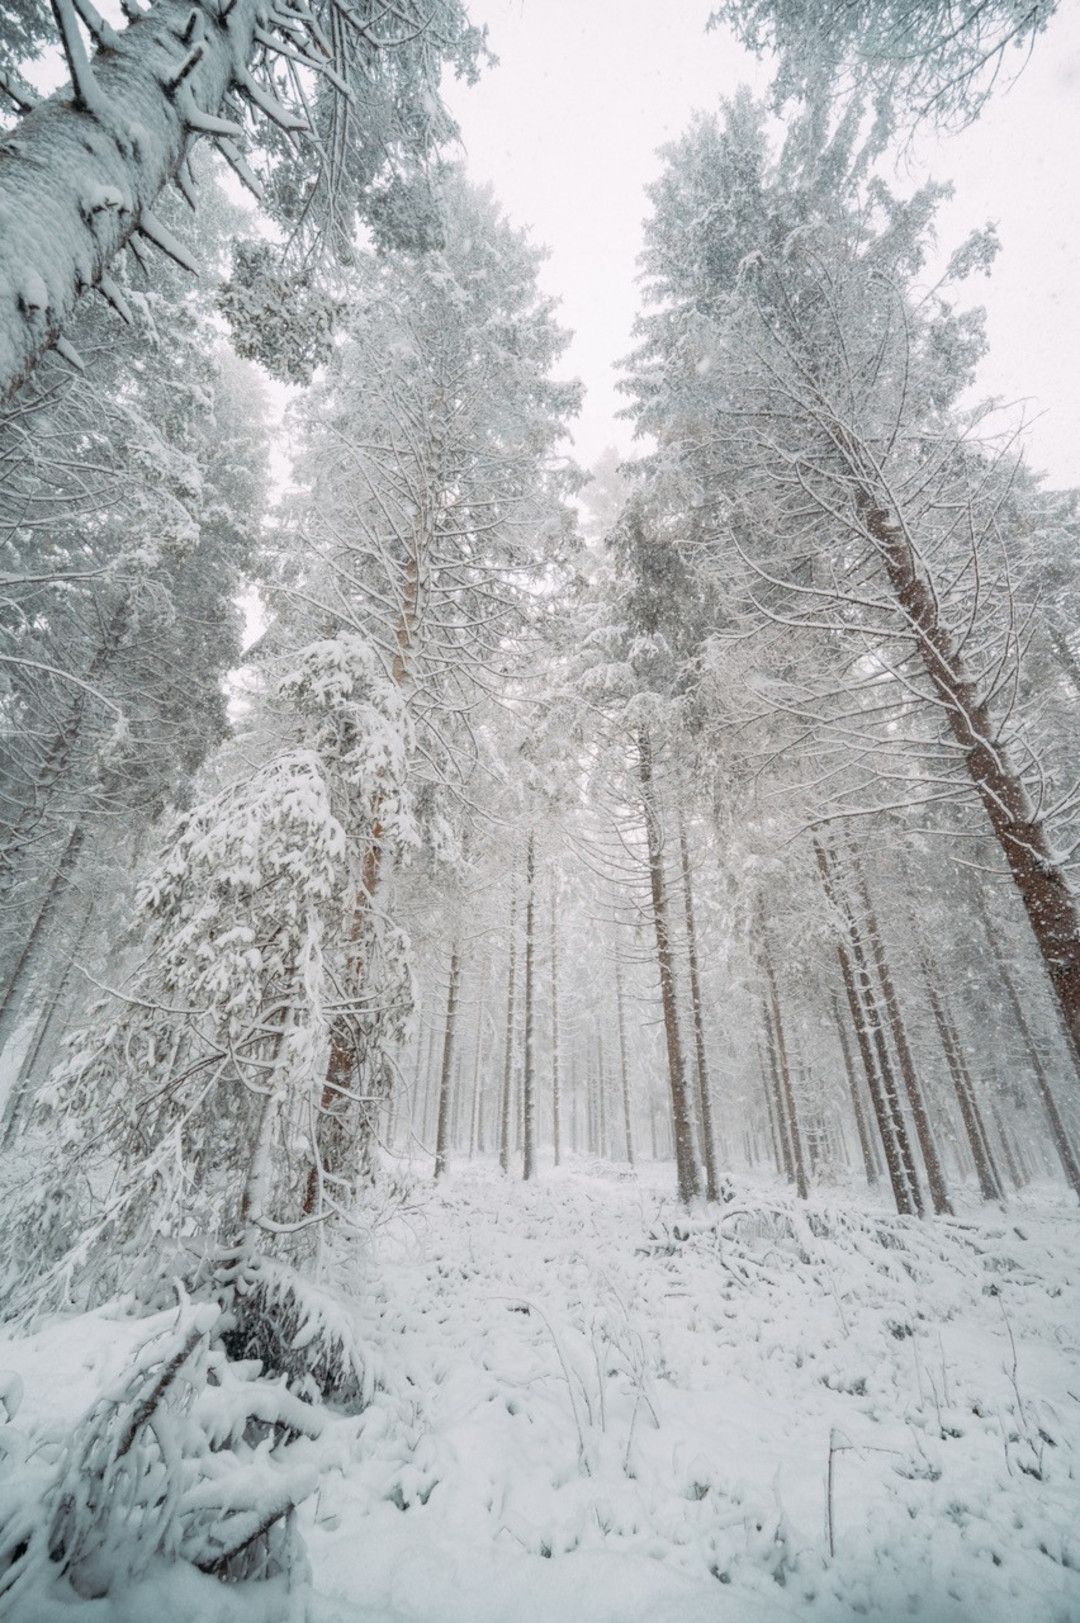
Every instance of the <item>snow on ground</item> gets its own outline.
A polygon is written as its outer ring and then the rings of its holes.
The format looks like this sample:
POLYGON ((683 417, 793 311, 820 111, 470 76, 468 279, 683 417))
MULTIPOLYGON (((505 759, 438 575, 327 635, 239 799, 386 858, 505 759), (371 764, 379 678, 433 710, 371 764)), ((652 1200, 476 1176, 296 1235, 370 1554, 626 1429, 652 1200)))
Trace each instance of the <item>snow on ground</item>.
MULTIPOLYGON (((670 1168, 623 1169, 580 1162, 525 1187, 484 1164, 461 1170, 379 1229, 371 1317, 381 1389, 363 1416, 338 1422, 352 1463, 327 1478, 302 1515, 321 1623, 766 1623, 774 1620, 925 1619, 929 1623, 1078 1623, 1080 1612, 1080 1330, 1076 1286, 1080 1216, 1047 1191, 1012 1208, 928 1223, 884 1217, 849 1201, 814 1200, 798 1210, 778 1185, 741 1183, 718 1225, 715 1210, 683 1218, 669 1196, 670 1168)), ((0 1369, 19 1366, 28 1390, 22 1418, 78 1411, 130 1348, 138 1326, 94 1316, 45 1328, 29 1341, 0 1346, 0 1369)))
POLYGON ((327 1485, 306 1532, 319 1592, 342 1603, 325 1614, 358 1623, 612 1623, 870 1617, 1014 1623, 1021 1609, 1047 1623, 1080 1620, 1080 1320, 1075 1293, 1078 1217, 1059 1206, 951 1223, 881 1222, 817 1201, 794 1237, 785 1195, 761 1189, 738 1195, 719 1231, 703 1214, 680 1226, 665 1168, 641 1175, 583 1165, 522 1187, 485 1168, 457 1172, 410 1223, 393 1225, 380 1243, 383 1302, 378 1354, 388 1385, 362 1419, 349 1479, 327 1485), (829 1560, 826 1506, 831 1438, 834 1559, 829 1560), (735 1216, 772 1199, 777 1215, 735 1216))

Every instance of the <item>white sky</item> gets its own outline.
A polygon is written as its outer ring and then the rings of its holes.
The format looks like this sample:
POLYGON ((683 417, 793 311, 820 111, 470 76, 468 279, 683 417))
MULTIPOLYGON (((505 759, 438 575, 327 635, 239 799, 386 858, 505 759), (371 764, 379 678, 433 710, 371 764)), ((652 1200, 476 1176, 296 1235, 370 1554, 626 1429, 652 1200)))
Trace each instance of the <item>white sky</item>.
MULTIPOLYGON (((589 392, 576 432, 577 455, 587 466, 610 444, 629 449, 628 425, 616 422, 615 362, 627 352, 639 294, 634 282, 646 185, 659 171, 656 148, 683 130, 694 108, 709 108, 744 82, 764 92, 770 73, 721 32, 706 34, 707 0, 469 0, 473 20, 486 23, 501 65, 484 73, 478 86, 450 90, 473 179, 491 181, 506 212, 552 250, 543 278, 546 289, 562 298, 562 322, 576 334, 562 369, 583 379, 589 392)), ((950 247, 972 227, 994 219, 1004 243, 992 279, 969 284, 989 313, 990 354, 982 372, 982 393, 1028 402, 1030 459, 1058 484, 1080 484, 1080 416, 1076 404, 1080 359, 1080 12, 1066 7, 1037 42, 1032 61, 1011 90, 998 94, 975 127, 959 136, 920 138, 897 180, 907 189, 928 174, 955 181, 957 197, 941 214, 942 241, 950 247)))

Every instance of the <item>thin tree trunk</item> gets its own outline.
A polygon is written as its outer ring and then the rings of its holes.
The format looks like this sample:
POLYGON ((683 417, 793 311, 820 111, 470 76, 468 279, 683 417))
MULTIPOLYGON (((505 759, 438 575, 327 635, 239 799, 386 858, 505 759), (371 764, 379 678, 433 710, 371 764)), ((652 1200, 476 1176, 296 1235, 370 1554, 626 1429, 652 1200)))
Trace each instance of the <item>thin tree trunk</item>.
POLYGON ((1027 1180, 1015 1153, 1007 1128, 996 1101, 991 1100, 991 1109, 995 1126, 1006 1164, 1008 1175, 1015 1189, 1019 1191, 1027 1180))
POLYGON ((534 1179, 537 1169, 537 1118, 535 1088, 534 1037, 535 888, 535 834, 530 830, 526 852, 526 929, 525 952, 523 1112, 524 1137, 523 1176, 526 1181, 534 1179))
POLYGON ((473 1159, 475 1153, 483 1153, 482 1116, 482 1090, 480 1082, 484 1009, 487 984, 486 966, 478 987, 477 1011, 474 1038, 473 1069, 472 1074, 469 1149, 469 1160, 473 1159))
POLYGON ((596 1132, 598 1156, 602 1159, 607 1159, 609 1155, 606 1086, 607 1081, 602 1037, 598 1030, 596 1038, 596 1132))
POLYGON ((778 1074, 789 1134, 795 1185, 799 1198, 806 1199, 809 1193, 802 1139, 781 1015, 778 990, 768 943, 763 906, 759 901, 758 936, 772 1016, 778 1074))
POLYGON ((898 1212, 923 1216, 923 1198, 880 1017, 873 994, 871 979, 856 921, 844 893, 834 881, 829 859, 820 843, 815 839, 814 850, 827 900, 843 920, 848 933, 850 950, 839 944, 839 956, 858 1037, 865 1026, 871 1040, 876 1067, 868 1068, 867 1073, 898 1212), (880 1079, 880 1095, 875 1081, 880 1079), (856 1020, 856 1001, 860 1016, 856 1020))
POLYGON ((0 1005, 0 1054, 4 1050, 17 1024, 27 989, 40 952, 59 904, 65 894, 78 861, 84 841, 84 829, 78 825, 70 836, 39 907, 36 917, 9 978, 0 1005))
POLYGON ((961 1113, 982 1197, 987 1201, 1004 1199, 1004 1190, 991 1151, 956 1035, 935 988, 936 970, 927 958, 923 965, 925 987, 961 1113))
POLYGON ((719 1185, 711 1097, 707 1064, 690 862, 684 819, 680 809, 678 823, 693 1028, 694 1032, 700 1127, 706 1172, 706 1194, 709 1201, 719 1200, 719 1185))
POLYGON ((451 1116, 451 1085, 455 1030, 460 978, 460 947, 455 941, 451 953, 440 1079, 434 1178, 439 1180, 447 1170, 451 1116))
MULTIPOLYGON (((771 1075, 766 1071, 766 1063, 760 1040, 756 1040, 756 1048, 758 1069, 766 1104, 766 1112, 776 1170, 781 1175, 789 1175, 777 1125, 774 1097, 778 1086, 774 1069, 771 1075)), ((744 1145, 749 1160, 749 1140, 744 1145)), ((762 1009, 763 1019, 767 1018, 763 1002, 762 1009)))
POLYGON ((996 963, 1000 982, 1005 992, 1017 1027, 1024 1037, 1031 1060, 1037 1088, 1049 1124, 1054 1145, 1067 1180, 1074 1193, 1080 1198, 1080 1162, 1073 1148, 1043 1063, 1024 1013, 1020 999, 999 948, 998 942, 981 895, 977 893, 977 903, 988 942, 996 963))
POLYGON ((642 727, 637 734, 638 765, 642 794, 657 961, 666 1041, 673 1135, 679 1198, 686 1203, 701 1193, 700 1180, 694 1152, 693 1123, 686 1081, 678 1023, 676 987, 673 968, 663 865, 662 838, 655 796, 651 742, 647 730, 642 727))
POLYGON ((616 949, 615 970, 617 1018, 621 1078, 626 1160, 631 1167, 635 1162, 632 1127, 632 1114, 629 1070, 626 1039, 624 1001, 621 956, 616 949))
POLYGON ((858 1081, 837 998, 834 993, 831 1000, 833 1016, 840 1045, 845 1073, 847 1078, 866 1179, 868 1186, 876 1186, 878 1174, 858 1081))
POLYGON ((884 1002, 925 1168, 935 1215, 952 1215, 952 1209, 907 1036, 895 987, 885 954, 879 927, 864 876, 857 872, 856 880, 865 912, 867 937, 883 994, 884 1002))
POLYGON ((513 1077, 515 993, 516 961, 516 891, 511 900, 509 928, 509 945, 507 991, 507 1010, 503 1080, 500 1111, 499 1155, 500 1168, 505 1173, 509 1172, 510 1156, 511 1097, 513 1077))
POLYGON ((23 1060, 6 1104, 3 1121, 0 1125, 0 1147, 5 1147, 15 1135, 34 1089, 34 1080, 39 1060, 44 1053, 49 1061, 55 1049, 55 1033, 66 1008, 66 994, 75 970, 77 958, 95 912, 95 903, 92 896, 84 909, 63 974, 43 1014, 33 1040, 23 1060))
POLYGON ((772 1084, 771 1101, 767 1090, 767 1101, 770 1105, 770 1117, 779 1145, 778 1168, 790 1184, 795 1184, 795 1170, 791 1138, 788 1126, 773 1024, 768 998, 762 997, 762 1020, 769 1066, 769 1076, 772 1084))

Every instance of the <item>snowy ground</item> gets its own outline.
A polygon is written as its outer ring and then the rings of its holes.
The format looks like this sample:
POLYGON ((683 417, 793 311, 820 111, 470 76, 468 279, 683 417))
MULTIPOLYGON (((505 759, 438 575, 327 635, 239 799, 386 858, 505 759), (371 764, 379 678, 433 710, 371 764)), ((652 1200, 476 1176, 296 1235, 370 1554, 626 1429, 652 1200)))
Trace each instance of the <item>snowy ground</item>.
MULTIPOLYGON (((756 1623, 782 1619, 922 1618, 931 1623, 1076 1623, 1080 1618, 1080 1333, 1076 1286, 1080 1217, 1052 1198, 953 1222, 879 1221, 849 1203, 812 1202, 798 1213, 777 1187, 741 1185, 720 1226, 704 1212, 684 1222, 666 1193, 671 1171, 579 1165, 523 1188, 485 1165, 460 1172, 380 1229, 368 1310, 381 1389, 364 1415, 339 1423, 349 1465, 328 1476, 302 1517, 322 1623, 756 1623)), ((0 1347, 0 1368, 19 1368, 28 1389, 20 1422, 74 1415, 131 1350, 139 1325, 83 1318, 0 1347)))

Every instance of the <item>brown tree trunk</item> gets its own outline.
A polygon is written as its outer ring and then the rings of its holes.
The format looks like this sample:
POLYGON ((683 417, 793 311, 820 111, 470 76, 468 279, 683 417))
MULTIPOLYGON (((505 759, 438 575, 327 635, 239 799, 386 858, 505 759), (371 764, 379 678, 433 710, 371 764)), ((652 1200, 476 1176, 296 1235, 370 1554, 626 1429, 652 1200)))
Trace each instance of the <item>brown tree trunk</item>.
POLYGON ((607 1078, 602 1035, 598 1032, 596 1038, 596 1089, 595 1098, 596 1120, 596 1152, 601 1159, 608 1159, 609 1153, 607 1110, 607 1078))
POLYGON ((624 1126, 626 1160, 631 1167, 635 1164, 632 1125, 631 1097, 626 1037, 621 957, 617 950, 615 964, 616 1000, 624 1126))
POLYGON ((778 1168, 790 1184, 795 1185, 795 1168, 790 1134, 787 1119, 773 1024, 768 997, 762 997, 762 1020, 769 1066, 769 1078, 771 1082, 771 1098, 768 1089, 766 1096, 770 1111, 770 1118, 779 1145, 778 1168))
POLYGON ((70 1021, 70 1011, 66 995, 74 973, 78 954, 87 935, 95 910, 95 903, 92 895, 86 903, 71 945, 68 960, 61 977, 43 1012, 33 1039, 21 1063, 18 1074, 7 1099, 3 1119, 0 1123, 0 1147, 5 1147, 18 1131, 20 1122, 35 1090, 35 1075, 40 1074, 51 1061, 63 1028, 60 1021, 70 1021), (44 1055, 45 1064, 38 1070, 38 1063, 44 1055))
POLYGON ((1072 1145, 1047 1074, 1024 1012, 1020 998, 1004 960, 982 897, 978 894, 977 903, 986 936, 997 967, 999 980, 1006 994, 1015 1022, 1025 1041, 1031 1061, 1037 1088, 1049 1125, 1053 1142, 1067 1180, 1074 1193, 1080 1198, 1080 1163, 1072 1145))
POLYGON ((1022 1188, 1027 1180, 1023 1169, 1014 1151, 1014 1146, 996 1101, 991 1100, 991 1109, 995 1126, 1006 1164, 1007 1171, 1014 1188, 1018 1191, 1022 1188))
POLYGON ((1053 854, 1040 813, 1034 809, 997 733, 988 707, 968 673, 952 631, 940 623, 936 598, 919 568, 908 537, 872 499, 868 491, 860 490, 856 498, 868 532, 878 545, 891 588, 913 632, 920 659, 1006 861, 1019 892, 1076 1056, 1080 1061, 1080 916, 1065 874, 1053 854))
MULTIPOLYGON (((759 1039, 756 1045, 759 1072, 766 1104, 766 1110, 775 1166, 778 1173, 793 1183, 793 1171, 777 1124, 776 1101, 779 1096, 779 1085, 774 1062, 771 1055, 768 1069, 759 1039)), ((762 1006, 762 1018, 767 1031, 768 1018, 764 1000, 762 1006)))
POLYGON ((678 1023, 676 987, 672 959, 666 888, 663 867, 663 845, 658 810, 656 805, 651 741, 646 728, 640 728, 637 738, 639 780, 641 784, 657 962, 666 1042, 672 1123, 679 1199, 687 1203, 701 1193, 698 1169, 694 1152, 692 1113, 688 1095, 678 1023))
POLYGON ((451 953, 440 1079, 434 1176, 437 1181, 445 1174, 447 1167, 451 1114, 451 1086, 456 1018, 460 977, 460 949, 455 941, 451 953))
POLYGON ((830 861, 818 840, 814 841, 815 855, 827 900, 843 921, 849 937, 849 948, 838 942, 838 954, 875 1109, 898 1213, 924 1215, 923 1199, 889 1054, 859 931, 845 894, 835 882, 830 861), (869 1036, 875 1064, 868 1063, 868 1051, 863 1049, 863 1033, 869 1036))
POLYGON ((500 1105, 499 1159, 501 1171, 509 1173, 510 1155, 511 1100, 513 1081, 514 1033, 516 959, 516 893, 511 897, 507 991, 507 1010, 503 1081, 500 1105))
POLYGON ((910 1049, 895 987, 885 954, 879 927, 864 875, 857 872, 856 881, 865 912, 867 938, 882 990, 884 1002, 925 1168, 935 1215, 952 1215, 952 1210, 923 1095, 910 1049))
POLYGON ((834 993, 831 1000, 834 1021, 841 1050, 843 1066, 847 1078, 866 1179, 868 1186, 876 1186, 878 1174, 858 1081, 837 998, 834 993))
POLYGON ((474 1038, 469 1139, 469 1160, 478 1152, 483 1153, 481 1067, 483 1040, 483 1022, 487 977, 486 968, 482 974, 478 990, 477 1009, 474 1038))
POLYGON ((0 1054, 4 1050, 18 1023, 26 992, 33 978, 34 969, 49 934, 49 928, 66 893, 77 864, 84 840, 84 829, 78 825, 71 833, 39 907, 34 921, 6 985, 0 1007, 0 1054))
POLYGON ((535 949, 535 834, 530 830, 526 851, 526 929, 525 952, 523 1109, 523 1177, 527 1181, 535 1177, 537 1169, 536 1138, 537 1120, 535 1089, 534 1042, 534 971, 535 949))
POLYGON ((965 1062, 955 1029, 934 986, 938 978, 935 966, 926 958, 923 967, 926 991, 959 1106, 974 1163, 981 1194, 986 1201, 1004 1199, 1004 1191, 975 1095, 971 1077, 965 1062))
POLYGON ((779 995, 768 942, 763 905, 759 900, 758 937, 761 959, 765 975, 772 1021, 772 1039, 775 1045, 775 1054, 780 1096, 789 1139, 794 1180, 797 1194, 802 1199, 808 1198, 809 1190, 801 1133, 780 1009, 779 995))
POLYGON ((680 810, 678 820, 681 870, 685 915, 692 1018, 694 1032, 700 1130, 706 1170, 706 1194, 709 1201, 719 1200, 719 1186, 712 1107, 707 1063, 690 863, 684 818, 680 810))

